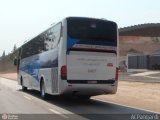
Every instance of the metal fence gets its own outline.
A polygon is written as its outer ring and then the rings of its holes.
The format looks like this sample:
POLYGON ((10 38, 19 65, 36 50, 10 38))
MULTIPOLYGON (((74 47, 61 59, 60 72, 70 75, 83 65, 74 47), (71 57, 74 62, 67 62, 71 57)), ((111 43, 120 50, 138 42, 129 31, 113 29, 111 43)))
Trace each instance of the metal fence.
POLYGON ((132 55, 134 56, 130 55, 128 57, 128 69, 148 69, 149 63, 149 58, 148 60, 149 57, 145 55, 132 55))
POLYGON ((149 56, 149 60, 148 63, 149 61, 149 65, 148 69, 156 70, 160 70, 160 55, 151 55, 153 56, 149 56))
POLYGON ((160 55, 141 55, 129 54, 127 59, 128 63, 127 66, 128 64, 128 69, 145 69, 156 70, 160 70, 160 55))

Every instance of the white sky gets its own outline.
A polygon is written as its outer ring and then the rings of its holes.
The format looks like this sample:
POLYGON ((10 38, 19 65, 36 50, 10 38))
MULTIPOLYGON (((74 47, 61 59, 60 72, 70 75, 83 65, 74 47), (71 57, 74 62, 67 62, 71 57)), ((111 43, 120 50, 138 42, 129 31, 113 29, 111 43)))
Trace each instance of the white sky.
POLYGON ((12 51, 14 44, 18 47, 22 45, 26 39, 27 41, 47 28, 53 23, 55 23, 67 16, 79 16, 90 17, 103 18, 117 22, 119 27, 131 26, 131 25, 147 23, 160 23, 160 0, 0 0, 0 57, 5 49, 6 53, 8 53, 12 51))

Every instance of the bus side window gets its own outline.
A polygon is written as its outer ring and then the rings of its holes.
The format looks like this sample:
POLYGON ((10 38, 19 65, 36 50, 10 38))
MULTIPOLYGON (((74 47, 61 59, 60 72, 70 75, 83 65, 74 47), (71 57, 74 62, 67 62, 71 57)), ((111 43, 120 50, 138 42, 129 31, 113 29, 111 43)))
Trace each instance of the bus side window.
POLYGON ((56 47, 60 38, 61 32, 61 23, 58 23, 58 24, 54 26, 49 30, 47 32, 47 39, 45 39, 45 46, 47 50, 50 50, 56 47))

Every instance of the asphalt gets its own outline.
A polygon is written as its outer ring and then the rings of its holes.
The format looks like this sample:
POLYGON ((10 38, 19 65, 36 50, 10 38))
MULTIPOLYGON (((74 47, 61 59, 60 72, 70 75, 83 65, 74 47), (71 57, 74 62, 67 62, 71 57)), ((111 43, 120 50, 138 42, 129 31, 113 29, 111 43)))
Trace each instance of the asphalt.
MULTIPOLYGON (((152 114, 156 117, 156 113, 149 113, 149 112, 133 108, 127 107, 122 106, 97 100, 91 98, 90 100, 76 99, 71 99, 63 97, 53 96, 48 96, 50 97, 46 100, 42 100, 40 97, 40 93, 37 91, 33 90, 29 90, 25 92, 21 91, 21 86, 18 85, 16 81, 10 80, 4 78, 0 78, 0 114, 2 114, 2 118, 0 115, 0 120, 7 115, 8 118, 18 118, 18 120, 36 120, 34 119, 41 120, 54 120, 52 119, 61 120, 65 119, 72 120, 107 120, 105 119, 112 120, 129 120, 133 117, 137 117, 137 115, 148 115, 152 114)), ((160 119, 160 116, 157 118, 160 119)))

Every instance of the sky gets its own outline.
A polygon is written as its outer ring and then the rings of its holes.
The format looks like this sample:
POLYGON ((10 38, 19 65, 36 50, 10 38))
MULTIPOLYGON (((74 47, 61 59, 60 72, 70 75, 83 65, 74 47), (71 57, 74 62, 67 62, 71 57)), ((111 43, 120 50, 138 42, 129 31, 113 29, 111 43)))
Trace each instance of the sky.
POLYGON ((118 24, 119 27, 125 27, 139 24, 150 23, 160 23, 160 0, 0 0, 0 57, 5 50, 6 55, 13 50, 14 45, 19 47, 27 40, 29 40, 51 26, 54 22, 55 24, 64 18, 70 16, 76 16, 87 17, 102 18, 114 21, 118 24))

